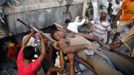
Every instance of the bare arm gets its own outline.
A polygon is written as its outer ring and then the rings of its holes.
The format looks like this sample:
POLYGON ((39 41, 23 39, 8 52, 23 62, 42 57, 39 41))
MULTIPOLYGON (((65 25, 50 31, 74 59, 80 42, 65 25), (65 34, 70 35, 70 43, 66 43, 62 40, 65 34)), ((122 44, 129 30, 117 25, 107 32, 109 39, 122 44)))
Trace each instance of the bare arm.
POLYGON ((120 10, 117 14, 117 15, 114 21, 115 22, 118 20, 122 13, 122 10, 120 10))
POLYGON ((23 60, 24 60, 23 54, 23 50, 31 37, 31 35, 32 37, 34 33, 31 29, 31 33, 30 33, 23 39, 22 43, 22 47, 20 51, 19 52, 17 59, 17 63, 18 63, 23 60))
POLYGON ((79 35, 80 35, 89 40, 97 41, 100 45, 107 48, 107 46, 100 40, 95 36, 93 35, 80 33, 76 33, 79 35))
POLYGON ((47 71, 46 75, 51 75, 52 72, 60 72, 61 73, 64 69, 63 68, 53 67, 49 67, 48 72, 47 71))
POLYGON ((90 40, 95 40, 95 36, 93 35, 80 33, 75 33, 78 35, 82 36, 87 39, 90 40))
POLYGON ((122 14, 122 10, 120 10, 117 14, 116 18, 115 18, 113 23, 112 26, 114 27, 115 26, 117 21, 121 15, 122 14))
POLYGON ((95 48, 94 46, 90 44, 91 45, 87 44, 78 45, 70 46, 66 46, 62 44, 60 44, 60 49, 65 53, 71 53, 80 51, 86 49, 91 49, 96 50, 96 46, 95 48))
POLYGON ((51 48, 49 48, 49 52, 46 54, 45 59, 48 61, 52 61, 53 54, 51 53, 53 53, 52 49, 53 51, 52 46, 48 46, 51 48))
POLYGON ((61 68, 64 68, 65 64, 65 61, 64 56, 62 51, 60 49, 60 64, 61 68))
POLYGON ((22 44, 22 49, 25 47, 31 37, 34 35, 35 31, 31 29, 31 32, 26 36, 27 37, 23 39, 22 44))
POLYGON ((39 31, 38 34, 39 34, 41 41, 41 53, 38 59, 42 62, 46 53, 45 48, 45 46, 42 35, 39 31))
POLYGON ((69 75, 75 75, 75 71, 74 60, 74 54, 70 53, 68 55, 67 53, 67 58, 68 56, 70 66, 69 67, 69 75))

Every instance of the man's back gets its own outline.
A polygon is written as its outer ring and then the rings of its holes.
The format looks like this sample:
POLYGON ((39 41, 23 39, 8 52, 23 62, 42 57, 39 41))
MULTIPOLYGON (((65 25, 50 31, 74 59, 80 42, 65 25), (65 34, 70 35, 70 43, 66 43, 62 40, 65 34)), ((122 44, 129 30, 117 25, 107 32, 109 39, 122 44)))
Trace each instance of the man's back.
POLYGON ((23 51, 22 48, 18 56, 17 61, 18 71, 19 75, 38 75, 36 74, 39 68, 41 63, 40 62, 38 59, 33 62, 29 64, 26 63, 25 64, 23 55, 23 51))

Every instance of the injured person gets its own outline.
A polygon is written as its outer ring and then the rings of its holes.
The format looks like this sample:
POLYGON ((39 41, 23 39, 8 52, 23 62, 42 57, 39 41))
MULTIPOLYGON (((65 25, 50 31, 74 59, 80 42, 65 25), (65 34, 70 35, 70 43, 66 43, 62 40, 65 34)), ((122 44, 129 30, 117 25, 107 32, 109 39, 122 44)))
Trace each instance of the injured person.
POLYGON ((55 48, 57 48, 58 47, 60 51, 62 51, 65 55, 66 53, 69 60, 70 67, 69 71, 70 69, 69 74, 70 75, 75 75, 74 68, 74 52, 77 52, 81 50, 88 49, 96 50, 96 47, 95 46, 91 44, 87 44, 75 45, 70 45, 70 43, 69 39, 66 39, 65 37, 65 33, 61 31, 57 30, 59 31, 55 31, 55 32, 51 34, 52 38, 55 39, 57 44, 55 48))
POLYGON ((78 54, 76 55, 82 58, 94 67, 95 70, 98 75, 109 75, 107 74, 114 75, 122 75, 122 73, 116 70, 110 61, 101 51, 100 51, 96 49, 101 49, 96 46, 98 45, 93 45, 89 40, 94 37, 88 37, 89 39, 83 37, 83 36, 75 34, 76 33, 73 33, 69 32, 71 33, 61 31, 57 30, 59 31, 54 31, 56 32, 52 33, 52 36, 51 34, 52 38, 56 40, 56 44, 55 47, 57 47, 62 51, 63 51, 64 54, 67 54, 69 60, 71 65, 70 66, 70 74, 68 75, 74 75, 74 53, 78 54), (69 36, 72 35, 71 37, 69 36))
MULTIPOLYGON (((94 67, 95 70, 98 75, 109 75, 107 74, 114 75, 122 75, 122 73, 116 70, 113 66, 111 62, 108 58, 105 58, 108 56, 104 56, 106 55, 101 52, 102 51, 94 50, 93 49, 94 53, 93 55, 91 55, 92 53, 90 50, 83 50, 85 51, 81 51, 77 52, 77 55, 85 60, 94 67)), ((91 42, 83 37, 78 35, 76 35, 74 39, 73 37, 72 40, 70 37, 70 45, 78 45, 86 43, 90 43, 91 45, 91 42)), ((96 44, 95 46, 97 46, 96 44)))

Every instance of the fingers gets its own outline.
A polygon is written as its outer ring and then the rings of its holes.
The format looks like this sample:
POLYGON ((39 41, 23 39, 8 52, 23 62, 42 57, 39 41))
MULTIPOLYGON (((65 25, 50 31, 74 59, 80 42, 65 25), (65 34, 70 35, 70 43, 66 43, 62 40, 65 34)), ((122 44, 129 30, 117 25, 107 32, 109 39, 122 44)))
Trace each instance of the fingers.
POLYGON ((67 56, 69 60, 70 65, 74 65, 74 54, 70 53, 68 54, 67 55, 67 56))
POLYGON ((55 42, 52 44, 55 49, 60 50, 58 46, 58 44, 59 43, 55 42))
POLYGON ((68 55, 67 53, 67 58, 68 56, 69 60, 73 60, 74 58, 74 54, 70 53, 68 55))
POLYGON ((117 24, 118 23, 114 22, 112 24, 112 28, 115 28, 117 24))
POLYGON ((105 45, 105 48, 109 50, 110 48, 110 46, 109 45, 105 45))
POLYGON ((37 33, 41 40, 41 38, 43 38, 42 34, 43 35, 44 34, 40 31, 37 32, 37 33))
POLYGON ((64 67, 59 68, 59 72, 58 70, 59 73, 64 73, 65 71, 64 67))
POLYGON ((36 31, 35 30, 31 28, 30 31, 33 35, 36 31))
POLYGON ((86 45, 87 49, 97 50, 97 47, 96 46, 91 44, 88 44, 86 45))

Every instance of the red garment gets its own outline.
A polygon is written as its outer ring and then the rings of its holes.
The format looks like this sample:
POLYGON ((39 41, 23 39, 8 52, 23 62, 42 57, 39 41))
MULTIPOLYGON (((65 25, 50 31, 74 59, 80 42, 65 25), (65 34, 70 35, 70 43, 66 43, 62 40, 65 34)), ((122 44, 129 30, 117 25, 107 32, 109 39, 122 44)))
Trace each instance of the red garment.
POLYGON ((15 49, 14 47, 10 47, 8 48, 7 57, 10 58, 15 58, 16 54, 15 49))
POLYGON ((38 59, 33 62, 29 64, 27 64, 24 62, 23 51, 22 49, 21 49, 18 56, 17 60, 18 74, 19 75, 37 75, 37 72, 40 67, 41 63, 38 59))

